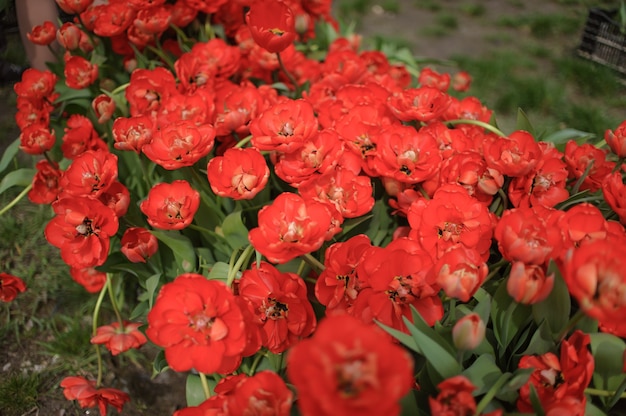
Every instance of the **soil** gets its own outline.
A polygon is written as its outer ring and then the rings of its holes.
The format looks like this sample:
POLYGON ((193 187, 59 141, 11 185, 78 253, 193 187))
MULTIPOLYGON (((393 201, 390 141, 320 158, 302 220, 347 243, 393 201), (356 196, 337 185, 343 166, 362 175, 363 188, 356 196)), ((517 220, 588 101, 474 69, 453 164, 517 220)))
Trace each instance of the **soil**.
MULTIPOLYGON (((439 12, 432 12, 425 8, 416 8, 417 0, 400 0, 397 13, 385 12, 376 1, 363 18, 357 31, 366 37, 378 35, 407 41, 416 55, 443 60, 448 60, 460 55, 479 57, 487 57, 500 49, 516 50, 525 37, 531 36, 527 28, 505 28, 495 23, 503 16, 514 16, 527 12, 564 15, 568 16, 586 14, 586 10, 573 2, 541 0, 510 1, 506 0, 486 0, 470 2, 460 2, 456 0, 435 0, 448 14, 456 16, 458 25, 443 36, 423 36, 424 32, 435 24, 439 12), (462 6, 468 3, 484 5, 484 13, 478 16, 470 16, 462 6)), ((150 374, 131 365, 121 366, 108 367, 114 369, 110 385, 129 392, 132 398, 131 403, 126 405, 122 414, 127 416, 144 415, 160 416, 171 415, 174 410, 185 406, 185 376, 170 371, 150 380, 150 374)), ((38 339, 29 338, 18 344, 10 335, 0 343, 0 379, 12 371, 36 372, 50 365, 52 358, 38 353, 38 339)), ((44 383, 48 391, 40 395, 36 406, 24 415, 58 416, 81 415, 96 415, 97 411, 79 409, 75 403, 64 399, 57 379, 44 383)), ((11 87, 0 87, 0 146, 12 142, 20 132, 11 121, 15 110, 15 101, 11 87)), ((579 41, 578 37, 556 37, 549 38, 553 43, 550 47, 557 53, 572 53, 579 41)), ((0 408, 0 414, 4 416, 21 416, 6 414, 0 408)))

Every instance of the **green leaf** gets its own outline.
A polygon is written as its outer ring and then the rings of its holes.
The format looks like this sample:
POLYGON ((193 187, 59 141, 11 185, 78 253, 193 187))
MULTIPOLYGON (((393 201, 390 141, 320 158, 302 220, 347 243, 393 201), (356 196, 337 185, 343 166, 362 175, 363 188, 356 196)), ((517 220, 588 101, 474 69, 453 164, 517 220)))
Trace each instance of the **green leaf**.
POLYGON ((526 384, 531 375, 534 371, 534 368, 529 368, 525 369, 523 368, 515 371, 512 376, 504 386, 500 390, 495 396, 499 399, 511 403, 515 402, 519 395, 519 390, 522 386, 526 384))
POLYGON ((534 385, 532 383, 529 385, 530 395, 530 399, 532 407, 535 412, 536 416, 545 416, 545 413, 542 406, 536 390, 534 385))
POLYGON ((538 324, 545 320, 547 323, 551 332, 555 335, 559 333, 567 324, 569 320, 571 309, 571 300, 567 286, 563 279, 561 274, 555 262, 551 259, 548 269, 547 274, 555 273, 553 289, 547 298, 541 302, 532 305, 532 312, 534 320, 538 324))
POLYGON ((491 295, 482 288, 480 288, 482 291, 478 298, 474 296, 478 300, 478 304, 473 308, 472 312, 478 314, 483 322, 484 322, 486 326, 489 322, 490 313, 491 309, 492 299, 491 295))
POLYGON ((89 100, 88 103, 92 97, 91 92, 88 88, 80 89, 74 89, 67 86, 64 81, 58 81, 55 86, 55 91, 60 94, 55 102, 58 103, 80 102, 85 100, 89 100))
POLYGON ((530 121, 526 113, 520 108, 518 108, 516 124, 516 130, 523 130, 529 132, 536 140, 535 134, 535 130, 530 121))
POLYGON ((129 320, 133 321, 141 317, 145 317, 149 311, 150 310, 149 303, 146 301, 140 301, 131 312, 130 317, 129 315, 129 320))
POLYGON ((165 358, 165 354, 164 350, 160 350, 154 359, 153 364, 153 376, 161 373, 169 368, 168 364, 165 358))
POLYGON ((407 334, 403 332, 388 326, 380 322, 375 320, 374 322, 380 327, 384 330, 403 344, 403 345, 417 353, 422 354, 422 351, 421 351, 413 338, 407 334))
POLYGON ((587 416, 607 416, 607 414, 597 407, 590 401, 592 400, 587 400, 584 414, 587 416))
POLYGON ((222 224, 222 232, 227 242, 233 250, 238 250, 247 246, 250 244, 248 238, 248 230, 244 224, 241 217, 241 210, 228 215, 224 220, 222 224))
POLYGON ((5 150, 0 161, 0 173, 4 171, 17 154, 19 150, 20 142, 19 138, 11 143, 5 150))
POLYGON ((392 229, 391 224, 394 222, 387 212, 388 208, 383 200, 377 200, 372 210, 373 217, 369 228, 365 234, 369 237, 372 242, 372 245, 381 246, 383 241, 389 236, 389 231, 392 229))
POLYGON ((464 370, 462 374, 468 378, 478 389, 472 393, 475 396, 479 396, 487 392, 492 385, 499 379, 502 374, 502 372, 495 362, 495 358, 491 355, 487 354, 483 354, 478 357, 471 366, 464 370))
MULTIPOLYGON (((205 394, 200 377, 200 376, 192 374, 188 374, 186 382, 186 396, 187 406, 197 406, 206 400, 205 394)), ((217 383, 211 378, 207 378, 207 382, 209 386, 210 393, 213 394, 213 389, 217 383)))
POLYGON ((530 307, 515 302, 507 292, 506 283, 504 280, 498 288, 494 296, 491 309, 491 316, 495 337, 503 351, 508 347, 510 343, 518 333, 526 327, 526 323, 530 316, 530 307))
POLYGON ((216 262, 211 268, 208 275, 208 279, 215 280, 221 280, 225 282, 227 279, 230 268, 229 264, 222 262, 216 262))
POLYGON ((178 269, 180 273, 193 271, 196 267, 197 259, 192 243, 187 237, 175 231, 152 230, 151 232, 162 242, 171 249, 174 255, 176 263, 176 269, 178 269))
POLYGON ((586 132, 571 128, 567 128, 552 133, 548 135, 541 138, 542 141, 553 143, 557 149, 563 151, 567 142, 573 139, 578 145, 588 142, 592 139, 596 137, 593 133, 586 132))
POLYGON ((159 286, 161 275, 161 273, 157 273, 147 279, 145 283, 147 298, 149 305, 150 310, 153 307, 153 303, 156 295, 156 291, 159 286))
POLYGON ((15 170, 8 173, 0 182, 0 195, 4 192, 9 188, 15 186, 20 186, 25 187, 31 184, 36 171, 35 169, 22 168, 22 169, 15 170))
POLYGON ((527 348, 523 353, 523 355, 534 355, 532 354, 540 355, 544 354, 552 349, 555 345, 553 334, 550 329, 550 327, 546 320, 541 322, 538 329, 534 333, 527 348))
POLYGON ((401 408, 401 412, 400 416, 413 416, 418 415, 419 410, 415 394, 413 389, 411 389, 408 394, 405 395, 400 401, 401 408))
POLYGON ((458 374, 461 372, 462 368, 456 359, 454 355, 449 352, 449 346, 442 337, 431 328, 427 326, 425 322, 414 324, 408 318, 403 317, 404 322, 421 352, 428 362, 432 367, 439 379, 433 380, 435 384, 443 380, 458 374))
POLYGON ((618 388, 625 376, 622 372, 623 366, 623 355, 626 348, 626 343, 621 339, 611 334, 605 333, 594 333, 589 335, 591 339, 591 348, 595 364, 594 374, 593 378, 595 387, 600 389, 614 391, 618 388))

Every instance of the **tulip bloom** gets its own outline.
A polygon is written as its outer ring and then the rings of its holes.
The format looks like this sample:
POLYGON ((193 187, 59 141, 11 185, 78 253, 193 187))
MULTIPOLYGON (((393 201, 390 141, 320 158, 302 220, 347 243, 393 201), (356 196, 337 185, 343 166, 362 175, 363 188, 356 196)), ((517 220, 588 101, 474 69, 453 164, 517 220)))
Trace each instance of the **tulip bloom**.
POLYGON ((451 415, 466 415, 475 414, 476 408, 476 403, 472 393, 476 388, 465 376, 459 375, 447 379, 437 385, 440 393, 434 398, 429 396, 429 402, 431 414, 436 416, 451 415))
POLYGON ((181 372, 195 368, 198 372, 209 373, 216 372, 226 374, 233 372, 239 367, 247 341, 244 318, 232 292, 223 282, 216 280, 208 280, 202 275, 188 273, 179 276, 172 282, 164 285, 158 295, 153 307, 148 314, 148 328, 145 333, 152 342, 165 349, 165 357, 171 369, 181 372))
POLYGON ((155 133, 151 141, 141 148, 144 153, 150 160, 168 170, 175 170, 187 166, 192 166, 203 157, 209 154, 213 147, 215 135, 215 129, 209 124, 196 125, 187 120, 183 120, 163 127, 155 133))
POLYGON ((22 279, 18 277, 2 272, 0 275, 0 301, 5 302, 10 302, 15 299, 18 294, 23 292, 26 290, 26 286, 22 279))
POLYGON ((50 150, 54 145, 56 140, 54 132, 47 125, 34 124, 23 129, 19 137, 20 141, 20 149, 26 153, 32 155, 40 155, 50 150))
POLYGON ((115 408, 118 412, 122 411, 124 404, 130 400, 129 395, 117 389, 111 388, 104 388, 96 389, 95 385, 95 381, 86 379, 82 377, 71 376, 63 379, 59 385, 64 388, 63 394, 67 400, 76 400, 81 408, 85 408, 98 407, 101 415, 107 415, 107 406, 110 405, 115 408))
POLYGON ((32 188, 28 193, 28 197, 31 202, 38 204, 50 204, 55 200, 60 192, 59 183, 63 173, 56 164, 53 165, 45 159, 38 161, 35 167, 37 171, 33 179, 33 184, 32 188))
POLYGON ((117 355, 130 349, 140 347, 147 342, 146 337, 137 329, 144 324, 125 322, 122 327, 118 321, 111 324, 98 327, 95 336, 92 337, 90 342, 93 344, 103 344, 113 355, 117 355))
POLYGON ((316 320, 312 306, 307 297, 307 290, 303 280, 294 273, 282 273, 269 263, 261 262, 260 266, 243 272, 238 287, 239 295, 251 303, 256 313, 256 318, 262 327, 261 334, 262 344, 274 353, 282 353, 301 339, 310 335, 316 327, 316 320))
POLYGON ((142 262, 143 263, 157 252, 158 248, 158 240, 149 230, 139 227, 131 227, 126 230, 121 240, 121 251, 131 262, 136 263, 142 262))
POLYGON ((282 193, 272 203, 262 208, 258 214, 258 227, 250 230, 248 237, 254 248, 263 254, 272 263, 285 263, 294 258, 304 254, 310 253, 320 248, 324 241, 329 238, 328 231, 331 227, 332 214, 327 205, 316 201, 306 200, 298 195, 290 193, 282 193))
POLYGON ((574 409, 581 410, 585 408, 586 398, 584 391, 590 382, 594 371, 594 358, 589 350, 590 336, 577 330, 569 338, 561 343, 560 358, 553 353, 549 352, 539 356, 522 356, 518 366, 523 369, 532 368, 534 369, 527 383, 520 388, 520 394, 516 404, 519 412, 530 413, 534 412, 531 400, 530 385, 533 386, 542 408, 546 409, 564 402, 571 396, 579 402, 579 406, 573 406, 576 402, 571 402, 567 413, 554 413, 555 414, 584 414, 584 412, 574 411, 574 409))
POLYGON ((298 396, 297 404, 303 416, 331 415, 342 416, 360 415, 365 416, 398 415, 400 411, 399 400, 410 391, 414 384, 413 373, 413 363, 408 353, 402 347, 395 343, 373 324, 365 324, 348 315, 338 315, 325 318, 311 338, 306 339, 295 345, 287 356, 287 374, 297 390, 298 396))
POLYGON ((147 216, 148 223, 153 227, 166 230, 179 230, 185 228, 191 223, 200 203, 200 196, 199 192, 195 191, 187 181, 183 180, 176 180, 170 184, 164 183, 160 183, 156 185, 150 190, 147 198, 141 203, 140 208, 143 213, 147 216))
POLYGON ((68 87, 75 89, 83 89, 94 83, 98 77, 98 65, 90 63, 88 60, 80 56, 71 56, 65 59, 64 74, 66 79, 65 82, 68 87))
POLYGON ((89 150, 84 152, 75 158, 65 172, 61 180, 62 193, 77 196, 84 196, 97 198, 106 191, 114 183, 117 178, 118 173, 117 156, 107 151, 93 151, 89 150))
POLYGON ((118 219, 113 210, 98 200, 86 197, 72 197, 68 196, 58 200, 51 205, 57 215, 48 223, 44 231, 45 236, 49 243, 60 249, 62 259, 69 265, 78 268, 84 268, 102 265, 108 256, 111 236, 115 235, 118 229, 118 219))
POLYGON ((49 45, 54 41, 56 37, 56 33, 57 29, 55 24, 50 21, 46 21, 42 24, 36 26, 32 28, 31 32, 27 33, 26 36, 29 41, 37 45, 41 45, 45 46, 49 45))
POLYGON ((235 199, 252 199, 264 188, 269 179, 270 171, 262 154, 256 148, 231 148, 226 151, 223 156, 217 156, 211 159, 207 166, 207 174, 210 185, 215 194, 222 197, 229 197, 235 199))
POLYGON ((246 22, 250 30, 251 35, 256 43, 263 48, 272 53, 279 53, 293 43, 297 35, 295 27, 295 20, 293 12, 287 4, 281 0, 258 0, 252 4, 249 11, 246 15, 246 22))

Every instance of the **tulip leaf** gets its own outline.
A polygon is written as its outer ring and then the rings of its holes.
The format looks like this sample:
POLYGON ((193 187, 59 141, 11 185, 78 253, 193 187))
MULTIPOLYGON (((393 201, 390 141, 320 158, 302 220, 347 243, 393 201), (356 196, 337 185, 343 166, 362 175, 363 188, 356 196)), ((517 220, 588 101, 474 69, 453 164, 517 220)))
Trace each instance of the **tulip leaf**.
POLYGON ((522 386, 526 384, 531 375, 534 371, 534 368, 518 368, 513 374, 506 384, 496 393, 496 397, 501 400, 507 402, 512 403, 516 401, 519 395, 519 390, 522 386))
POLYGON ((169 367, 167 362, 165 358, 165 354, 164 350, 160 350, 157 354, 153 361, 153 376, 155 376, 168 369, 169 367))
POLYGON ((216 262, 211 268, 208 275, 208 279, 215 280, 221 280, 226 282, 229 272, 230 268, 229 264, 222 262, 216 262))
POLYGON ((408 394, 405 395, 400 401, 401 408, 401 412, 400 416, 412 416, 419 415, 419 409, 415 395, 415 390, 411 389, 408 394))
POLYGON ((436 374, 438 380, 433 380, 434 384, 460 373, 462 369, 455 356, 449 352, 450 347, 440 335, 438 334, 423 321, 414 324, 408 318, 403 317, 404 322, 421 352, 436 374))
MULTIPOLYGON (((193 406, 197 406, 204 402, 207 398, 205 394, 200 376, 192 374, 188 374, 186 381, 186 396, 187 406, 191 407, 193 406)), ((217 383, 211 378, 207 378, 207 384, 208 384, 210 393, 213 394, 213 389, 217 383)))
POLYGON ((526 113, 520 108, 518 108, 516 124, 516 130, 522 130, 526 131, 532 135, 536 140, 535 134, 535 130, 526 113))
POLYGON ((160 241, 170 248, 174 255, 175 261, 175 265, 174 269, 178 275, 179 274, 192 271, 196 268, 197 258, 192 243, 188 238, 175 231, 151 230, 152 234, 156 236, 160 241))
POLYGON ((568 141, 573 140, 579 145, 588 142, 596 136, 593 133, 581 131, 576 129, 570 128, 566 128, 555 132, 548 135, 542 138, 542 141, 549 142, 555 144, 559 149, 565 145, 568 141))
POLYGON ((532 306, 532 313, 535 321, 539 326, 544 319, 553 335, 556 335, 563 329, 569 320, 571 309, 571 300, 567 286, 561 275, 554 261, 550 261, 547 274, 555 273, 555 276, 553 289, 546 299, 533 305, 532 306))
POLYGON ((15 170, 8 173, 0 182, 0 195, 9 188, 15 186, 21 186, 25 187, 31 184, 36 171, 35 169, 22 168, 22 169, 15 170))
POLYGON ((373 217, 369 227, 365 234, 369 237, 373 245, 380 246, 384 246, 383 242, 389 237, 389 231, 393 229, 391 225, 393 221, 389 215, 387 210, 388 208, 383 200, 377 200, 372 210, 373 217))
POLYGON ((145 301, 140 301, 131 312, 131 313, 128 319, 132 321, 146 316, 150 309, 150 307, 148 302, 144 300, 145 301))
POLYGON ((153 303, 156 296, 156 292, 159 285, 162 274, 159 272, 150 277, 145 281, 146 295, 149 305, 150 310, 153 306, 153 303))
POLYGON ((4 171, 8 166, 9 164, 18 153, 20 144, 21 144, 19 139, 16 139, 6 148, 0 160, 0 173, 4 171))
MULTIPOLYGON (((547 320, 542 321, 537 330, 535 330, 533 335, 527 348, 523 353, 523 355, 540 355, 544 354, 552 349, 556 345, 553 339, 553 335, 550 329, 550 325, 548 324, 547 320)), ((528 339, 525 336, 524 339, 528 339)))
POLYGON ((532 407, 535 412, 536 416, 545 416, 545 411, 544 413, 543 408, 534 384, 531 383, 529 386, 529 394, 532 407))
POLYGON ((244 224, 241 217, 241 210, 230 214, 225 218, 222 224, 222 232, 226 241, 233 250, 238 250, 247 246, 250 244, 248 238, 248 230, 244 224))
POLYGON ((491 317, 495 336, 503 351, 506 349, 517 334, 526 327, 526 323, 530 315, 530 307, 520 304, 514 301, 508 293, 505 281, 502 281, 494 296, 491 309, 491 317))
POLYGON ((380 322, 375 320, 374 322, 384 330, 399 341, 405 346, 410 349, 420 354, 422 353, 415 341, 411 336, 403 332, 388 326, 380 322))
POLYGON ((475 396, 479 396, 487 392, 492 385, 499 379, 502 374, 502 372, 495 362, 495 358, 489 354, 483 354, 478 357, 471 366, 464 370, 462 374, 468 378, 478 389, 472 393, 475 396))
MULTIPOLYGON (((623 356, 626 349, 626 343, 621 339, 614 335, 606 333, 594 333, 590 334, 591 342, 591 349, 593 354, 595 365, 593 379, 595 387, 604 390, 615 391, 619 386, 625 377, 622 371, 624 365, 623 356)), ((600 398, 605 400, 608 398, 600 398)))
POLYGON ((607 416, 607 414, 597 407, 590 401, 592 400, 587 400, 584 414, 587 416, 607 416))

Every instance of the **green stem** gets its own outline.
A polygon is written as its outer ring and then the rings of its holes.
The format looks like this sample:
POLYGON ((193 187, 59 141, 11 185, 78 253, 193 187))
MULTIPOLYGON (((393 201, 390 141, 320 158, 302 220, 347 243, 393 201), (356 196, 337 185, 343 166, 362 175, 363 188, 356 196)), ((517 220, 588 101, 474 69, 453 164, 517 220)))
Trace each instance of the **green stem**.
POLYGON ((175 72, 174 62, 171 59, 171 58, 164 53, 163 50, 154 47, 148 44, 145 48, 152 52, 156 55, 174 72, 175 72))
POLYGON ((557 338, 557 342, 561 342, 567 335, 572 328, 585 316, 585 314, 580 308, 570 319, 566 325, 558 335, 557 338))
POLYGON ((124 322, 119 311, 119 307, 118 307, 116 299, 111 282, 112 277, 111 274, 107 273, 107 277, 105 285, 106 285, 109 296, 116 318, 120 325, 120 329, 124 327, 124 322))
POLYGON ((116 95, 123 91, 125 91, 130 84, 131 83, 126 83, 119 86, 109 93, 112 95, 116 95))
MULTIPOLYGON (((618 400, 619 399, 622 398, 626 398, 626 393, 622 393, 618 395, 615 394, 619 391, 609 391, 592 388, 586 388, 584 391, 585 394, 588 394, 601 397, 612 397, 616 396, 618 400)), ((623 383, 626 382, 626 380, 625 379, 623 383)))
POLYGON ((235 148, 241 148, 251 141, 252 135, 248 135, 248 136, 238 142, 234 147, 235 148))
POLYGON ((503 373, 496 382, 483 397, 477 405, 476 410, 474 414, 475 416, 479 416, 486 407, 499 391, 502 386, 511 378, 511 373, 503 373))
POLYGON ((0 210, 0 216, 1 216, 6 212, 9 210, 19 202, 32 188, 32 183, 31 183, 15 198, 4 207, 0 210))
POLYGON ((279 65, 281 69, 286 75, 290 82, 293 84, 297 94, 299 94, 299 85, 295 78, 294 77, 286 68, 279 53, 277 53, 277 57, 279 65))
POLYGON ((483 284, 488 281, 496 275, 504 265, 508 264, 508 260, 507 260, 503 258, 492 266, 492 269, 487 276, 484 281, 483 284))
POLYGON ((263 357, 264 359, 265 355, 266 354, 258 352, 260 353, 257 353, 251 366, 248 375, 251 376, 255 374, 256 370, 262 359, 263 357))
POLYGON ((453 125, 460 124, 467 124, 476 125, 484 128, 485 129, 502 137, 508 137, 500 130, 492 125, 479 120, 465 119, 459 119, 455 120, 450 120, 445 123, 453 125))
POLYGON ((626 389, 626 376, 622 381, 617 389, 614 393, 614 394, 608 402, 607 401, 606 408, 607 410, 612 408, 617 403, 619 399, 624 398, 626 398, 626 394, 624 392, 626 389))
MULTIPOLYGON (((93 314, 92 323, 92 336, 95 336, 97 333, 98 323, 98 319, 100 311, 105 294, 107 291, 106 283, 105 286, 101 290, 97 299, 93 314)), ((99 387, 102 381, 103 372, 103 368, 102 359, 100 352, 99 344, 94 345, 96 349, 98 372, 96 384, 96 387, 99 387)), ((107 279, 108 282, 108 276, 107 279)))
POLYGON ((205 374, 201 372, 199 372, 201 383, 205 397, 205 399, 207 399, 211 397, 210 389, 208 383, 207 378, 205 374))
POLYGON ((237 273, 245 262, 247 261, 254 250, 254 246, 250 245, 249 244, 240 256, 237 261, 233 267, 229 269, 229 272, 227 278, 226 284, 230 287, 234 280, 237 273))
POLYGON ((303 260, 306 262, 313 268, 320 272, 324 271, 326 266, 309 253, 308 253, 304 255, 303 256, 303 260))

